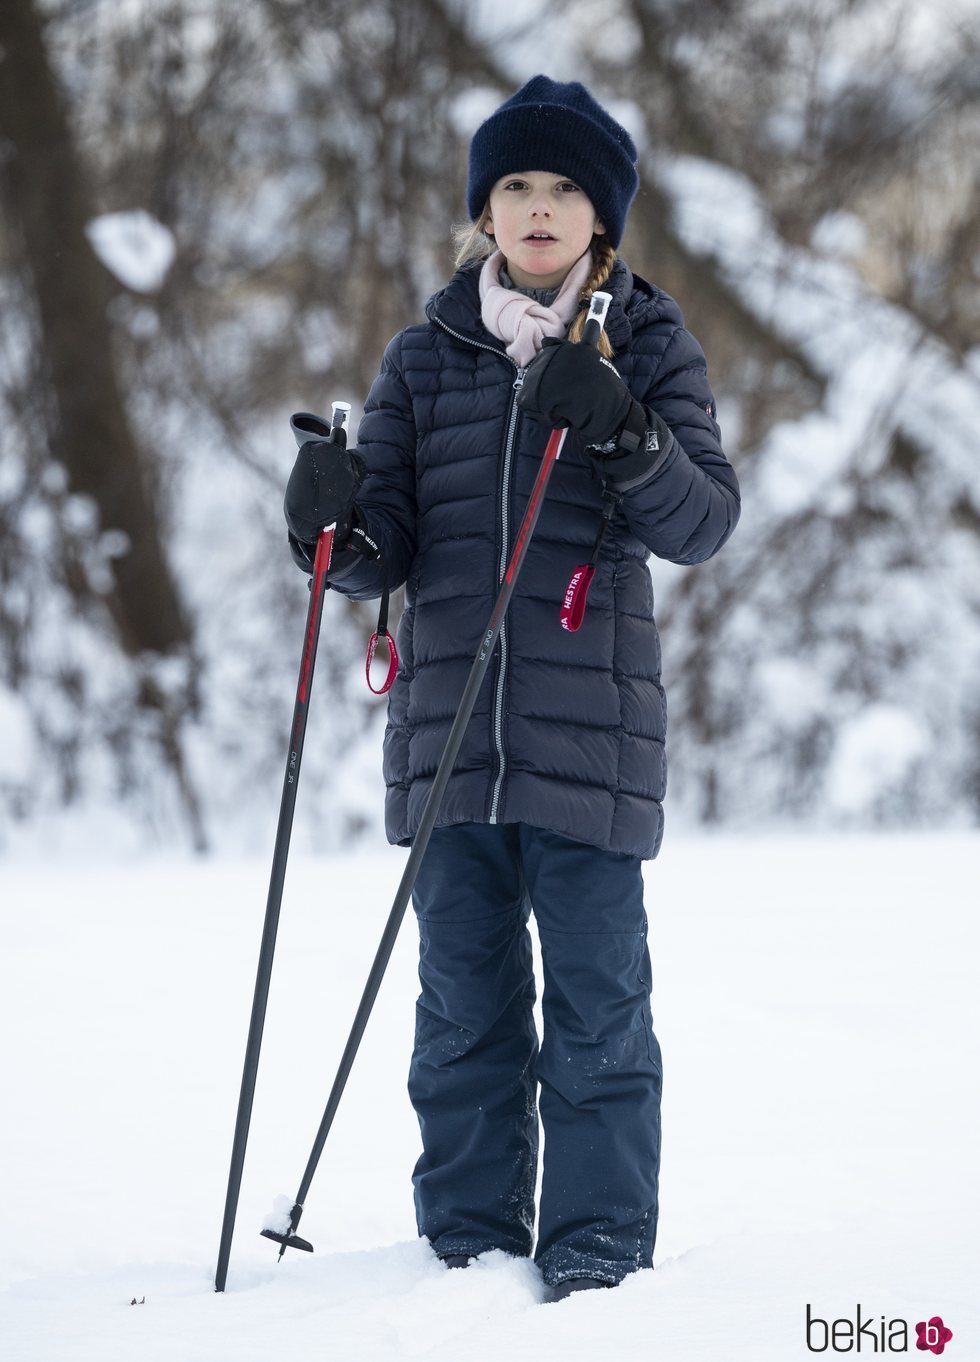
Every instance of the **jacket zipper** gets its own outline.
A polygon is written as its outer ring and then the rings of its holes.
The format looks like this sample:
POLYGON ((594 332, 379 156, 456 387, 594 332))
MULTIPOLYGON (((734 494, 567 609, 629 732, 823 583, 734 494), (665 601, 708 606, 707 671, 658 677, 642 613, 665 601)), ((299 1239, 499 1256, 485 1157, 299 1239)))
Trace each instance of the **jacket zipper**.
MULTIPOLYGON (((501 483, 501 553, 498 565, 498 589, 503 583, 508 560, 509 534, 509 496, 513 449, 518 415, 517 396, 524 382, 526 369, 519 367, 513 386, 514 394, 511 404, 501 483)), ((506 772, 507 762, 502 733, 503 707, 509 657, 506 615, 501 623, 499 634, 501 653, 494 707, 494 736, 498 759, 498 772, 493 788, 489 822, 494 825, 497 821, 501 791, 506 772)))
MULTIPOLYGON (((510 476, 518 413, 517 395, 523 385, 526 369, 521 367, 504 351, 456 332, 435 316, 435 321, 442 329, 462 342, 504 357, 514 364, 516 371, 505 446, 500 496, 501 551, 498 566, 498 588, 502 585, 508 561, 510 476)), ((489 822, 494 825, 497 821, 500 798, 507 765, 502 732, 503 708, 509 656, 506 616, 499 630, 500 660, 494 703, 493 724, 494 741, 498 760, 498 772, 493 785, 489 822)))

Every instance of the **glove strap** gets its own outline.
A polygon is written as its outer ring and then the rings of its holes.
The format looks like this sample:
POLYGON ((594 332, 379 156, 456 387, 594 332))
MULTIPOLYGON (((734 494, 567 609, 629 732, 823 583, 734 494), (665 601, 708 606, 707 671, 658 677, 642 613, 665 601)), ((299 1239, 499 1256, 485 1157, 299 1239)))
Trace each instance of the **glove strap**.
POLYGON ((646 447, 647 423, 646 414, 643 408, 638 402, 634 401, 624 426, 617 439, 618 450, 622 451, 621 457, 627 457, 633 454, 642 446, 646 447))
POLYGON ((634 401, 625 425, 617 437, 596 449, 595 461, 601 468, 603 476, 611 481, 620 492, 626 492, 646 481, 665 462, 674 445, 674 438, 666 425, 655 416, 650 420, 646 411, 639 403, 634 401))
POLYGON ((575 568, 567 586, 560 613, 560 621, 562 628, 569 632, 576 632, 583 622, 589 589, 595 574, 598 557, 607 528, 622 499, 621 493, 603 486, 603 507, 598 532, 589 561, 575 568))

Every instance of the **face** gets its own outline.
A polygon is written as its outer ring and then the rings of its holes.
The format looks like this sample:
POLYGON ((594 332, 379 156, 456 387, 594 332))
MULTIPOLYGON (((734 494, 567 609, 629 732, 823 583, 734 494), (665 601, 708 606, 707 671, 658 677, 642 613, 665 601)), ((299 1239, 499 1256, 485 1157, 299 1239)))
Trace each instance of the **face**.
POLYGON ((518 287, 547 288, 559 286, 576 260, 587 250, 594 233, 604 233, 590 199, 575 183, 554 173, 535 171, 508 175, 497 181, 490 193, 490 217, 486 228, 507 260, 507 272, 518 287))

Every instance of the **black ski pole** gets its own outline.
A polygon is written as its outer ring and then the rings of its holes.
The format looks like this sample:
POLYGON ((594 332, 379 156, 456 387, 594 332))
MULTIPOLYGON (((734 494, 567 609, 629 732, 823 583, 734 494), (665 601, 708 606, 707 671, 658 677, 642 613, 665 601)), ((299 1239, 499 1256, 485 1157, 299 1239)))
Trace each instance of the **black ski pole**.
MULTIPOLYGON (((281 902, 309 708, 309 702, 327 577, 332 551, 335 525, 331 524, 319 533, 311 583, 310 598, 289 745, 245 1057, 215 1279, 215 1291, 224 1291, 238 1204, 269 991, 281 902)), ((320 417, 300 412, 290 421, 298 447, 311 438, 326 438, 342 446, 346 444, 346 427, 351 405, 335 401, 329 427, 320 417)))
MULTIPOLYGON (((260 1234, 280 1244, 280 1262, 287 1247, 313 1252, 313 1244, 295 1234, 313 1178, 388 963, 459 749, 536 525, 547 484, 567 433, 566 429, 554 429, 550 435, 490 620, 480 643, 423 812, 417 832, 336 1075, 304 1175, 289 1215, 289 1226, 281 1232, 271 1228, 263 1229, 260 1234)), ((583 343, 597 345, 612 296, 597 291, 592 297, 583 343)))

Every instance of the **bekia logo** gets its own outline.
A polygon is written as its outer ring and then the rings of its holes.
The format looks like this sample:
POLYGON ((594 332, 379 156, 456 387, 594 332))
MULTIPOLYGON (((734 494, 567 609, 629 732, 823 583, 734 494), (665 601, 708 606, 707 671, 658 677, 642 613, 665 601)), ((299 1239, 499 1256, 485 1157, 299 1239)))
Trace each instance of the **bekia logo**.
POLYGON ((945 1326, 940 1316, 933 1316, 928 1322, 918 1322, 915 1326, 918 1338, 916 1345, 917 1349, 931 1351, 935 1354, 941 1354, 944 1350, 946 1342, 950 1341, 953 1336, 952 1331, 945 1326))
MULTIPOLYGON (((904 1319, 886 1320, 884 1315, 879 1317, 863 1316, 861 1304, 856 1305, 856 1320, 840 1318, 829 1321, 813 1314, 811 1304, 806 1305, 806 1345, 809 1352, 862 1352, 907 1352, 909 1348, 909 1327, 904 1319)), ((936 1355, 942 1354, 953 1333, 936 1314, 927 1321, 920 1321, 914 1326, 916 1336, 915 1349, 922 1351, 929 1351, 936 1355)))

